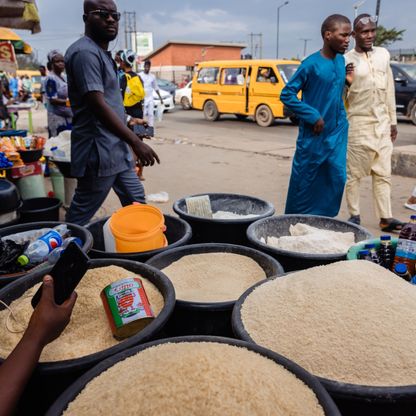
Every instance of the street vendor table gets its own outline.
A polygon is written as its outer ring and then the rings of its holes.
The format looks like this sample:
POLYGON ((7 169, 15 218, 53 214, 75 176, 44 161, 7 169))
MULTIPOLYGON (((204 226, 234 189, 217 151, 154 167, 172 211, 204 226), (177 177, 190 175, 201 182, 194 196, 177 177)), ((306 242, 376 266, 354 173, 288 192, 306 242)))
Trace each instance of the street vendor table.
POLYGON ((7 108, 8 111, 11 116, 12 124, 12 128, 16 130, 16 121, 14 113, 16 112, 23 111, 28 111, 28 119, 29 129, 28 129, 30 134, 33 134, 33 129, 32 108, 32 104, 21 103, 20 104, 16 104, 8 105, 7 108))

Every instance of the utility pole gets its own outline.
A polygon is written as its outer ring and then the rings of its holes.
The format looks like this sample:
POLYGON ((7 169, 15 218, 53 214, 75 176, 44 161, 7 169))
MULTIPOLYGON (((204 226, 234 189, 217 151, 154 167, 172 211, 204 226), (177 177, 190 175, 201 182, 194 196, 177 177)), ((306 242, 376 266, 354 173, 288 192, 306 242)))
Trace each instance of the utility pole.
POLYGON ((377 22, 378 23, 379 18, 380 14, 381 2, 381 0, 377 0, 376 11, 376 15, 378 19, 377 22))
POLYGON ((307 49, 307 43, 313 39, 307 38, 300 38, 300 40, 304 41, 304 48, 303 57, 306 57, 307 49))
POLYGON ((125 10, 124 15, 125 37, 125 48, 133 50, 135 52, 137 52, 137 31, 136 16, 136 12, 126 12, 125 10))
POLYGON ((358 15, 358 10, 366 1, 367 0, 361 0, 363 1, 358 1, 353 5, 354 11, 354 13, 355 19, 358 15))
POLYGON ((280 58, 279 57, 279 39, 280 21, 280 9, 285 6, 289 4, 289 1, 286 1, 277 7, 277 26, 276 30, 277 34, 276 39, 276 59, 280 58))

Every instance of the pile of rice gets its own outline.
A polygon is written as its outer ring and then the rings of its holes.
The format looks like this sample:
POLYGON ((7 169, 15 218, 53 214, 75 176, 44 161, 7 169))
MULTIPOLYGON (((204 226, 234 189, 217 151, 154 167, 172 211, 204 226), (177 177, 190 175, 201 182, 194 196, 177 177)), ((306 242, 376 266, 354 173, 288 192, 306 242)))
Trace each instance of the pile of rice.
POLYGON ((257 262, 249 257, 243 255, 227 253, 204 253, 184 256, 161 271, 173 282, 177 299, 191 302, 219 302, 234 301, 240 297, 248 288, 260 281, 266 279, 266 275, 264 271, 257 262))
POLYGON ((279 353, 294 361, 315 375, 341 382, 373 386, 393 386, 414 385, 416 381, 416 355, 413 350, 416 340, 416 287, 385 269, 370 262, 357 260, 340 262, 326 266, 312 268, 270 281, 257 287, 245 300, 240 311, 244 327, 254 342, 279 353))
POLYGON ((195 343, 185 342, 176 344, 164 344, 147 349, 115 365, 91 381, 69 406, 63 415, 87 415, 91 416, 107 414, 117 415, 170 416, 175 415, 246 416, 285 415, 298 416, 323 416, 324 412, 317 399, 315 393, 294 375, 273 361, 247 349, 218 343, 195 343))
POLYGON ((226 211, 218 211, 214 213, 213 214, 213 218, 216 219, 228 220, 239 219, 244 219, 255 218, 259 216, 255 214, 240 214, 232 212, 226 211))
POLYGON ((294 252, 312 254, 345 254, 351 246, 355 244, 355 236, 353 232, 338 232, 314 227, 301 223, 294 225, 290 225, 289 230, 290 235, 281 237, 269 236, 265 239, 261 237, 260 241, 265 244, 278 249, 294 252))
MULTIPOLYGON (((76 289, 78 296, 69 324, 59 338, 45 347, 40 358, 40 362, 59 361, 77 358, 101 351, 120 343, 113 337, 100 295, 102 289, 113 282, 129 277, 138 277, 133 273, 118 266, 108 266, 110 267, 97 268, 89 270, 82 279, 76 289)), ((27 326, 33 311, 31 299, 41 284, 37 284, 23 294, 21 298, 15 300, 9 305, 16 316, 17 321, 10 319, 12 329, 19 330, 27 326)), ((23 333, 10 333, 6 326, 6 321, 10 312, 5 309, 0 312, 0 357, 6 358, 21 339, 23 333)), ((156 317, 164 306, 163 296, 154 284, 139 275, 142 281, 150 303, 156 317)))

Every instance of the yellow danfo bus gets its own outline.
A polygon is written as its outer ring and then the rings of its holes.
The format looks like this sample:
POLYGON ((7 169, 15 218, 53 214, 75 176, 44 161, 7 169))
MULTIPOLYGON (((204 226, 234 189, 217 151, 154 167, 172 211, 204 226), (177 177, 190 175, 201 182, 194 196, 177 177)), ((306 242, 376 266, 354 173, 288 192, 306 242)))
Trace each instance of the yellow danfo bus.
POLYGON ((283 60, 230 60, 228 61, 209 61, 200 63, 193 79, 192 88, 192 98, 193 108, 203 111, 206 119, 212 121, 218 120, 221 114, 235 114, 237 118, 243 119, 251 115, 259 126, 266 127, 270 126, 276 118, 284 118, 289 117, 295 124, 297 120, 284 106, 280 99, 280 95, 283 88, 296 71, 300 63, 299 61, 283 60))

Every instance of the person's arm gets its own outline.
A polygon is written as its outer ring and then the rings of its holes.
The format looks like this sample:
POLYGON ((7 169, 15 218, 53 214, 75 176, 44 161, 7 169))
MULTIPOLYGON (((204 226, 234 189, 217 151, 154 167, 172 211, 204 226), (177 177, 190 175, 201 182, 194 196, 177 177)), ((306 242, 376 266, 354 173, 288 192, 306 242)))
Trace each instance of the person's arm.
POLYGON ((100 122, 110 131, 122 140, 126 142, 131 147, 143 166, 152 166, 155 162, 160 163, 158 155, 154 152, 152 148, 140 141, 136 135, 127 127, 112 109, 105 101, 103 93, 96 91, 88 92, 84 97, 85 100, 89 109, 100 122))
POLYGON ((394 79, 392 71, 390 64, 390 55, 388 51, 386 51, 388 55, 387 66, 386 73, 387 71, 387 86, 386 93, 388 110, 390 119, 391 129, 391 139, 393 143, 396 141, 398 133, 397 126, 396 102, 395 95, 395 88, 394 79))
POLYGON ((50 78, 48 78, 46 82, 45 88, 47 96, 49 100, 50 104, 60 106, 66 106, 66 100, 58 98, 56 81, 50 78))
POLYGON ((313 130, 315 134, 320 134, 324 127, 324 121, 320 113, 315 109, 298 98, 298 94, 306 85, 308 77, 308 67, 302 63, 291 79, 286 85, 281 94, 280 99, 290 110, 294 112, 297 117, 306 123, 313 126, 313 130))
POLYGON ((88 108, 94 115, 108 130, 131 146, 141 163, 145 166, 153 165, 155 162, 160 163, 158 156, 149 146, 140 141, 138 137, 128 128, 125 122, 121 120, 104 98, 104 87, 102 77, 102 71, 99 57, 94 55, 89 51, 79 51, 67 64, 72 74, 75 84, 85 101, 88 108))
POLYGON ((160 95, 160 90, 155 77, 153 77, 152 84, 153 89, 154 89, 158 96, 162 104, 163 104, 163 100, 161 94, 160 95))
POLYGON ((71 314, 76 301, 76 292, 72 293, 71 297, 61 305, 56 305, 54 301, 54 294, 53 279, 49 276, 45 276, 43 282, 42 298, 33 313, 28 326, 22 338, 13 351, 0 367, 0 416, 12 415, 15 408, 21 395, 37 364, 43 349, 47 344, 58 338, 70 321, 71 314))

